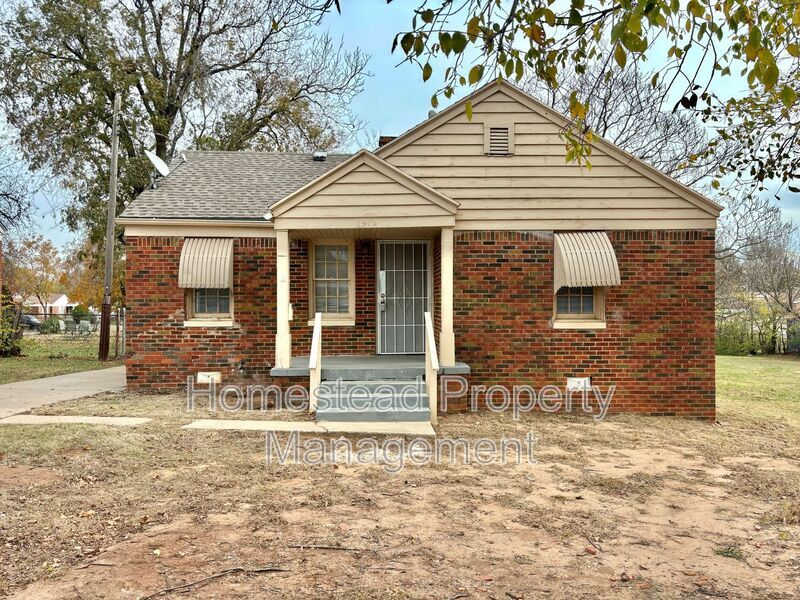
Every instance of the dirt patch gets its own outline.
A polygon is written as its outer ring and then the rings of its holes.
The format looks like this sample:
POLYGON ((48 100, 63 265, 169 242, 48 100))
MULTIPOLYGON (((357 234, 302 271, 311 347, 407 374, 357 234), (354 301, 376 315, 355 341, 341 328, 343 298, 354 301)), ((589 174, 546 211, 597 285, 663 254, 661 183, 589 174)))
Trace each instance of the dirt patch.
POLYGON ((7 489, 43 485, 50 483, 59 479, 60 475, 57 471, 46 468, 23 465, 0 465, 0 488, 7 489))
MULTIPOLYGON (((138 598, 236 568, 279 567, 277 572, 234 572, 197 584, 174 598, 538 598, 684 598, 688 597, 789 598, 800 596, 800 527, 794 490, 799 488, 800 465, 790 452, 800 446, 800 428, 722 413, 725 426, 677 420, 622 417, 601 423, 564 416, 534 415, 516 422, 506 415, 454 415, 441 419, 440 435, 467 439, 537 436, 536 463, 481 466, 474 464, 408 466, 395 475, 376 465, 264 465, 264 436, 254 432, 215 432, 180 430, 185 420, 177 397, 147 397, 142 405, 127 395, 104 404, 98 398, 88 400, 98 413, 143 413, 143 405, 161 417, 136 429, 42 427, 0 430, 0 450, 11 460, 60 475, 59 484, 0 489, 0 593, 16 598, 138 598)), ((66 412, 83 410, 79 402, 63 406, 66 412)))

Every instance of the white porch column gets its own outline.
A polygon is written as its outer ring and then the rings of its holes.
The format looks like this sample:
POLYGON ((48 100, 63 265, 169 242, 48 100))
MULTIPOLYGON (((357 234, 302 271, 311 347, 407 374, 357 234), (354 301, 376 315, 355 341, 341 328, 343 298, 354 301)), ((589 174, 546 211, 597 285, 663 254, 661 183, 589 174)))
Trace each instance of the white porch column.
POLYGON ((455 365, 455 349, 453 325, 453 279, 454 275, 453 262, 453 228, 442 228, 441 232, 440 255, 441 328, 440 335, 440 365, 446 367, 455 365))
POLYGON ((291 338, 289 318, 290 312, 290 283, 289 240, 288 230, 276 230, 276 243, 277 249, 276 253, 277 293, 276 315, 277 325, 277 330, 275 346, 275 363, 277 367, 287 368, 291 367, 291 338))

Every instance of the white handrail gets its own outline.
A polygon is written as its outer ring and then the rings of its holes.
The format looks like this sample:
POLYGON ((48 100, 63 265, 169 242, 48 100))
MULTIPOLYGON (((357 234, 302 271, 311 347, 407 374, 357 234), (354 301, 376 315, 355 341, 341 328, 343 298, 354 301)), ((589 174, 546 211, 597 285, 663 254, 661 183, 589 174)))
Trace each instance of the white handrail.
POLYGON ((439 369, 439 362, 431 314, 430 312, 424 312, 425 330, 425 376, 429 405, 431 424, 435 426, 438 420, 437 409, 437 388, 439 369))
POLYGON ((322 331, 321 312, 315 314, 311 346, 309 358, 309 412, 315 413, 317 406, 317 396, 321 380, 321 361, 322 357, 321 350, 321 341, 322 331))

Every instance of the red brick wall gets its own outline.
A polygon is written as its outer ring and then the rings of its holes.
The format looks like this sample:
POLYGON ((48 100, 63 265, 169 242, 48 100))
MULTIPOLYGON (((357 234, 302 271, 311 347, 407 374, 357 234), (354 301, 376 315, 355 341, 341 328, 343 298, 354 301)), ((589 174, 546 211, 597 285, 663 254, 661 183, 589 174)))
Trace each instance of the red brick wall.
POLYGON ((183 237, 127 237, 126 242, 126 307, 128 355, 126 361, 129 388, 144 390, 168 390, 185 386, 187 376, 200 371, 222 371, 223 383, 233 380, 269 381, 269 370, 274 364, 276 282, 275 273, 275 240, 268 238, 244 238, 234 240, 234 280, 233 297, 236 328, 184 328, 184 290, 178 287, 178 269, 183 237), (244 368, 240 373, 241 360, 244 368))
MULTIPOLYGON (((268 372, 274 364, 276 284, 276 240, 268 238, 243 238, 234 240, 234 318, 237 328, 184 328, 184 290, 178 287, 178 269, 183 237, 129 237, 126 241, 126 289, 128 352, 126 362, 129 386, 133 389, 150 390, 169 390, 185 386, 187 376, 202 371, 221 371, 223 383, 239 381, 272 382, 268 372)), ((376 349, 375 326, 375 241, 356 241, 356 327, 325 327, 322 350, 327 354, 374 354, 376 349)), ((290 250, 291 301, 293 305, 294 319, 291 324, 293 355, 308 354, 312 329, 308 324, 308 244, 303 241, 293 241, 290 250)))
POLYGON ((472 366, 471 384, 531 385, 537 387, 552 384, 564 388, 568 376, 592 376, 592 384, 606 388, 614 383, 617 388, 609 411, 715 418, 714 305, 714 231, 626 231, 608 232, 619 262, 622 285, 610 288, 606 297, 606 329, 593 331, 555 330, 549 326, 553 310, 553 235, 547 232, 455 232, 454 321, 457 359, 472 366))
MULTIPOLYGON (((549 325, 552 314, 553 234, 544 232, 457 232, 455 238, 454 319, 457 359, 472 366, 471 384, 564 385, 567 376, 591 376, 593 383, 602 387, 618 386, 610 409, 615 412, 633 412, 714 418, 714 236, 713 231, 609 232, 620 266, 623 285, 609 289, 606 300, 607 329, 594 331, 553 330, 549 325)), ((245 238, 234 241, 234 329, 184 328, 184 291, 176 285, 182 237, 129 237, 126 243, 126 293, 128 328, 128 381, 131 389, 168 390, 184 386, 187 376, 201 370, 221 370, 224 380, 269 382, 274 356, 276 280, 274 239, 245 238)), ((356 327, 326 327, 323 352, 371 354, 375 352, 375 241, 356 241, 356 327)), ((293 304, 292 340, 294 355, 307 353, 310 339, 308 307, 308 246, 298 241, 291 248, 291 297, 293 304)))
MULTIPOLYGON (((372 240, 355 240, 355 326, 323 326, 322 348, 323 354, 334 355, 371 355, 376 353, 376 242, 372 240)), ((290 268, 291 274, 291 300, 293 307, 294 319, 291 325, 293 355, 307 355, 310 351, 310 345, 313 328, 307 324, 314 319, 309 313, 308 276, 308 242, 297 241, 292 243, 290 268)))

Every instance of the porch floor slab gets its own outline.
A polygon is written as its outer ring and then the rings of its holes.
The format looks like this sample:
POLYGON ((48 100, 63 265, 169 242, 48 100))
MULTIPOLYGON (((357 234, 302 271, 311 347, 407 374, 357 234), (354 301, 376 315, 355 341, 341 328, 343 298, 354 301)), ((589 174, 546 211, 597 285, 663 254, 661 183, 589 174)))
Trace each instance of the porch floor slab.
POLYGON ((428 437, 437 435, 429 422, 332 422, 244 420, 203 419, 184 425, 181 429, 248 431, 264 431, 312 433, 363 434, 386 435, 423 436, 428 437))
MULTIPOLYGON (((333 371, 395 371, 408 373, 419 370, 421 376, 424 372, 425 360, 424 355, 333 355, 322 357, 322 374, 324 380, 326 370, 333 371)), ((273 367, 270 372, 271 376, 305 377, 309 375, 308 363, 309 355, 292 356, 291 366, 289 368, 273 367)), ((466 375, 470 373, 470 367, 464 363, 457 362, 453 367, 441 367, 440 373, 446 375, 466 375)))
POLYGON ((151 421, 151 418, 114 417, 81 416, 39 415, 34 415, 20 414, 0 419, 0 425, 35 425, 58 424, 84 424, 118 426, 134 426, 143 424, 151 421))

